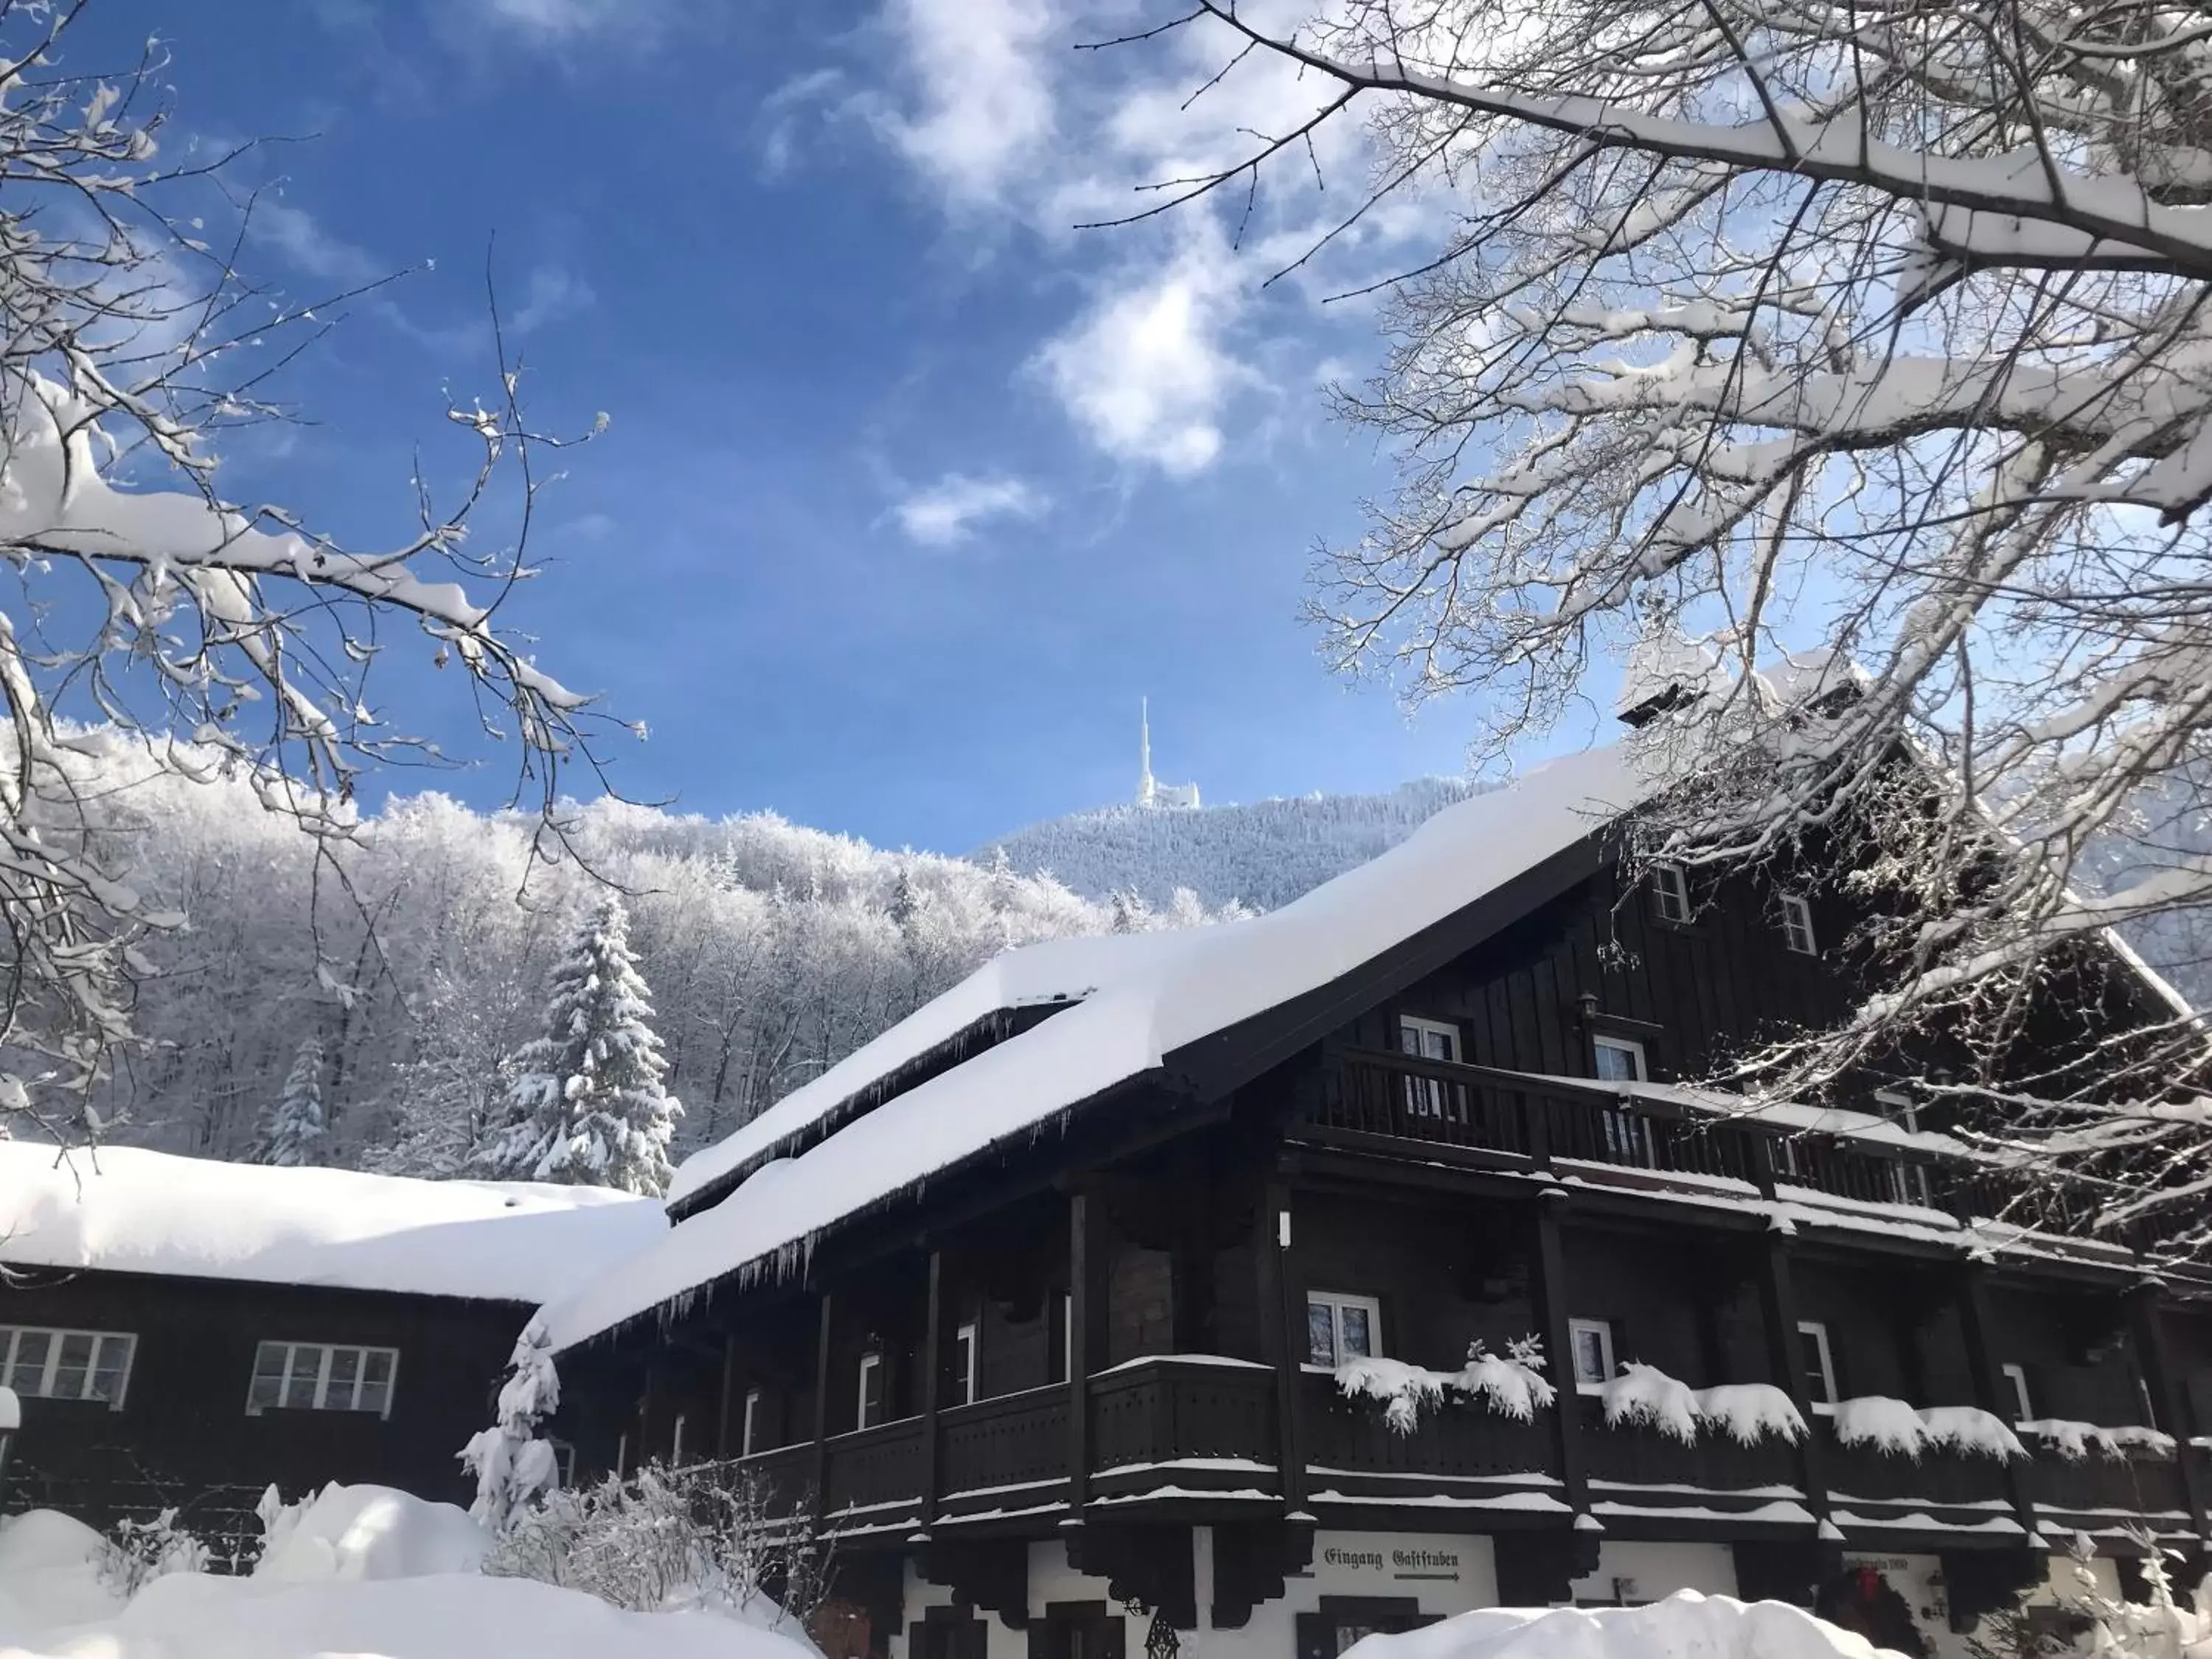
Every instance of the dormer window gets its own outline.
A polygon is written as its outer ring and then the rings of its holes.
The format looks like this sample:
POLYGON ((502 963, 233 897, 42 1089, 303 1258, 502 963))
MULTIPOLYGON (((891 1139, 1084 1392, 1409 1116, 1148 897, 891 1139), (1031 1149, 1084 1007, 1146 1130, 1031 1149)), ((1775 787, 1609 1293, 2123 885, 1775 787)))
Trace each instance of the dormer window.
POLYGON ((1650 867, 1650 877, 1656 913, 1660 921, 1677 924, 1687 924, 1692 919, 1686 872, 1678 864, 1658 864, 1650 867))
POLYGON ((1819 950, 1808 901, 1801 895, 1783 894, 1780 902, 1785 943, 1790 952, 1817 957, 1819 950))

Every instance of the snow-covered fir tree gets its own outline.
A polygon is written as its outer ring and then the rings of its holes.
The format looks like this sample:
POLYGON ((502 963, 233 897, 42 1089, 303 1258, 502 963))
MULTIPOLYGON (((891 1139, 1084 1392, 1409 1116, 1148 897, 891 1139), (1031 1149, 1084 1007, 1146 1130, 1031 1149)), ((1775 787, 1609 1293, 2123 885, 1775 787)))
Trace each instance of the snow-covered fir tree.
POLYGON ((474 1435, 459 1454, 465 1468, 477 1479, 477 1495, 469 1512, 496 1534, 506 1532, 522 1507, 557 1481, 558 1466, 554 1445, 536 1437, 537 1425, 559 1406, 560 1384, 550 1342, 541 1319, 534 1315, 518 1338, 496 1404, 496 1422, 474 1435))
POLYGON ((588 914, 556 969, 542 1035, 514 1054, 507 1118, 473 1160, 481 1171, 498 1177, 604 1186, 653 1196, 665 1192, 672 1171, 667 1149, 683 1108, 663 1086, 666 1068, 647 988, 629 945, 627 913, 620 899, 609 896, 588 914))
POLYGON ((324 1050, 320 1036, 311 1034, 301 1042, 278 1098, 264 1113, 254 1152, 255 1162, 280 1166, 299 1166, 319 1163, 326 1131, 321 1091, 324 1050))

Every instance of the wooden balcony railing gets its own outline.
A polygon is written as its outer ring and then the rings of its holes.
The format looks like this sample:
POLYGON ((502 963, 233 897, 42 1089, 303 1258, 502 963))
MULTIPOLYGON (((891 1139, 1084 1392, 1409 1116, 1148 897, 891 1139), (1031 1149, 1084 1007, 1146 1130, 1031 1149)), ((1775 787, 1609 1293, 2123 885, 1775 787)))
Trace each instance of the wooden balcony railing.
MULTIPOLYGON (((921 1417, 757 1454, 735 1466, 763 1479, 774 1513, 801 1516, 811 1508, 818 1457, 827 1523, 847 1537, 909 1536, 916 1526, 1018 1526, 1065 1508, 1068 1490, 1068 1389, 1054 1385, 944 1410, 938 1421, 936 1508, 923 1515, 927 1450, 921 1417)), ((1261 1366, 1163 1354, 1091 1378, 1091 1501, 1113 1506, 1152 1501, 1237 1501, 1279 1496, 1275 1376, 1261 1366)), ((1376 1401, 1341 1397, 1331 1374, 1304 1367, 1296 1382, 1309 1496, 1323 1503, 1384 1506, 1439 1502, 1565 1512, 1554 1460, 1556 1425, 1546 1413, 1526 1425, 1457 1400, 1423 1413, 1413 1433, 1395 1432, 1376 1401)), ((1748 1447, 1711 1432, 1686 1446, 1646 1426, 1608 1428, 1594 1397, 1568 1395, 1559 1407, 1574 1412, 1591 1501, 1607 1514, 1703 1512, 1718 1526, 1732 1513, 1775 1521, 1764 1506, 1804 1497, 1800 1449, 1771 1438, 1748 1447)), ((1996 1460, 1944 1450, 1911 1458, 1838 1443, 1830 1418, 1815 1417, 1829 1503, 1847 1528, 1943 1526, 1986 1531, 2016 1516, 2014 1473, 1996 1460)), ((2171 1456, 2067 1460, 2035 1441, 2025 1491, 2040 1515, 2063 1526, 2123 1526, 2139 1517, 2163 1534, 2194 1530, 2182 1468, 2171 1456)))
MULTIPOLYGON (((1325 1133, 1362 1140, 1372 1137, 1449 1149, 1463 1161, 1511 1169, 1571 1161, 1648 1173, 1654 1183, 1726 1184, 1769 1197, 1802 1196, 1860 1205, 1900 1206, 1940 1212, 1960 1219, 2020 1211, 2019 1197, 1979 1164, 1913 1148, 1856 1140, 1850 1133, 1803 1130, 1614 1088, 1604 1083, 1546 1079, 1374 1049, 1330 1049, 1308 1121, 1325 1133)), ((2055 1209, 2038 1208, 2031 1219, 2039 1226, 2071 1219, 2055 1209)))

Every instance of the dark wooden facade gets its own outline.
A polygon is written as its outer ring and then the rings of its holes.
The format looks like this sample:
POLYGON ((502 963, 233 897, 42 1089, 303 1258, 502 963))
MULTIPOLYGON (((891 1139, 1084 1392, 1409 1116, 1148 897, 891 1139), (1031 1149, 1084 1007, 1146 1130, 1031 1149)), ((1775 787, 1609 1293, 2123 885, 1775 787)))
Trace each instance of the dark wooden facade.
POLYGON ((225 1549, 259 1538, 254 1505, 272 1483, 290 1501, 332 1481, 393 1486, 429 1498, 466 1503, 471 1489, 456 1461, 459 1447, 489 1419, 500 1376, 530 1309, 523 1304, 362 1290, 103 1272, 15 1268, 0 1295, 0 1324, 122 1333, 133 1337, 132 1363, 120 1408, 97 1401, 27 1397, 0 1503, 8 1512, 51 1506, 103 1528, 123 1518, 143 1520, 173 1506, 180 1523, 225 1549), (258 1346, 264 1340, 395 1349, 398 1358, 387 1412, 246 1407, 258 1346))
MULTIPOLYGON (((1640 1043, 1653 1081, 1694 1074, 1750 1041, 1841 1013, 1856 989, 1849 964, 1788 948, 1771 894, 1745 881, 1702 893, 1694 921, 1659 921, 1593 839, 1528 872, 1389 956, 1201 1044, 1084 1108, 1019 1154, 933 1176, 925 1195, 817 1240, 803 1278, 720 1285, 564 1357, 564 1427, 588 1465, 671 1455, 722 1456, 757 1472, 792 1513, 833 1528, 878 1630, 902 1629, 902 1565, 1018 1628, 1049 1619, 1029 1583, 1029 1546, 1056 1540, 1074 1567, 1182 1626, 1238 1627, 1305 1564, 1316 1529, 1486 1537, 1505 1601, 1561 1600, 1605 1539, 1729 1544, 1743 1591, 1809 1601, 1848 1548, 1942 1556, 1956 1617, 1992 1606, 2040 1573, 2047 1543, 2081 1529, 2122 1554, 2135 1527, 2198 1552, 2212 1475, 2191 1439, 2212 1426, 2212 1278, 2148 1270, 2129 1249, 2052 1231, 2018 1238, 1981 1225, 2008 1197, 1971 1163, 1907 1138, 1750 1121, 1597 1082, 1594 1044, 1607 1036, 1640 1043), (1449 1402, 1401 1436, 1304 1359, 1309 1293, 1371 1297, 1383 1354, 1442 1371, 1533 1334, 1559 1369, 1575 1319, 1606 1322, 1618 1360, 1644 1360, 1693 1388, 1762 1382, 1788 1392, 1812 1429, 1803 1443, 1675 1443, 1648 1427, 1607 1426, 1595 1397, 1571 1389, 1528 1423, 1449 1402), (2016 1415, 2021 1386, 2037 1418, 2160 1431, 2172 1438, 2071 1462, 2039 1438, 2019 1462, 1945 1449, 1912 1460, 1844 1443, 1809 1382, 1808 1322, 1827 1331, 1835 1393, 2016 1415), (1403 1018, 1449 1027, 1462 1060, 1414 1060, 1398 1051, 1403 1018), (1194 1569, 1193 1528, 1210 1529, 1211 1583, 1194 1569)), ((1832 897, 1815 902, 1815 930, 1841 938, 1849 920, 1832 897)), ((2099 1017, 2146 994, 2118 969, 2099 1017)), ((2055 1042, 2079 1016, 2053 1013, 2055 1042)))

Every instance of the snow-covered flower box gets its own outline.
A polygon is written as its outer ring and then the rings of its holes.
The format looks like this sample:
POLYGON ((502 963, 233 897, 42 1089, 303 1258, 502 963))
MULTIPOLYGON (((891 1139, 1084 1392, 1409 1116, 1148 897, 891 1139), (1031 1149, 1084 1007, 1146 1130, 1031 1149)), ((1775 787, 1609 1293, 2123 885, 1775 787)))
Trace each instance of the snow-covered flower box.
POLYGON ((1467 1364, 1455 1372, 1442 1372, 1387 1358, 1350 1358, 1335 1368, 1334 1382, 1346 1398, 1371 1398, 1383 1402, 1385 1420, 1396 1433, 1410 1434, 1418 1425, 1421 1411, 1442 1406, 1448 1395, 1456 1395, 1516 1422, 1531 1423, 1537 1410, 1552 1407, 1557 1395, 1554 1387, 1541 1374, 1547 1362, 1538 1339, 1528 1336, 1509 1344, 1504 1356, 1492 1355, 1480 1340, 1470 1345, 1467 1364))
POLYGON ((2081 1462, 2094 1453, 2109 1461, 2120 1462, 2133 1456, 2154 1461, 2172 1461, 2178 1449, 2174 1436, 2141 1425, 2100 1426, 2072 1420, 2051 1419, 2022 1422, 2018 1430, 2043 1443, 2067 1462, 2081 1462))
POLYGON ((1869 1447, 1887 1455, 1900 1455, 1917 1462, 1925 1452, 1948 1450, 1961 1455, 1984 1455, 2002 1461, 2027 1458, 2027 1451, 2010 1427, 1993 1413, 1974 1406, 1953 1406, 1918 1408, 1891 1396, 1859 1396, 1838 1402, 1834 1417, 1836 1439, 1845 1447, 1869 1447))
POLYGON ((1694 1444, 1701 1430, 1722 1434, 1748 1449, 1770 1436, 1790 1444, 1804 1437, 1806 1425, 1784 1391, 1766 1383, 1727 1384, 1697 1391, 1652 1365, 1630 1360, 1599 1390, 1605 1423, 1610 1427, 1650 1426, 1686 1445, 1694 1444))

